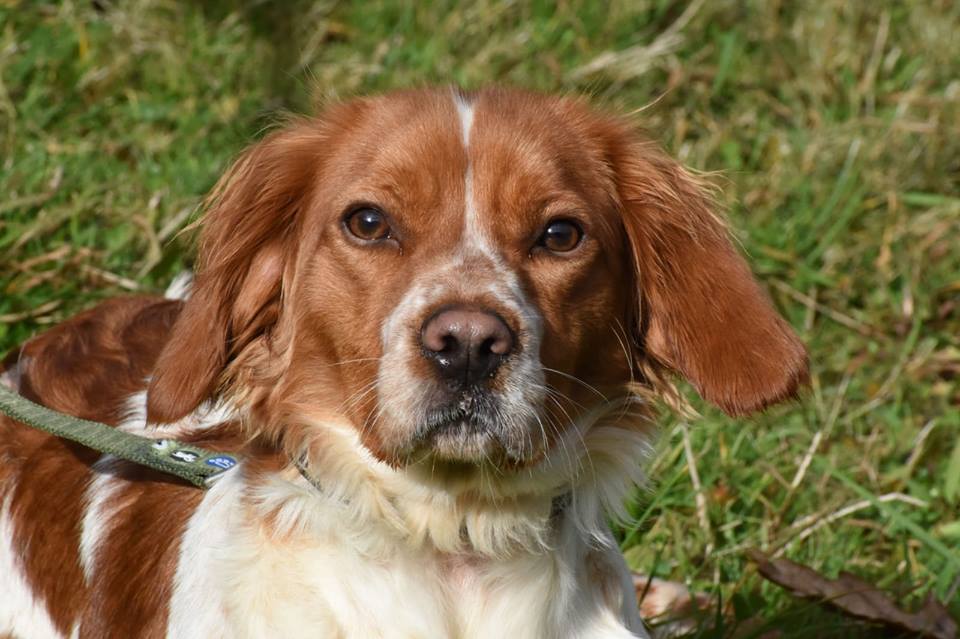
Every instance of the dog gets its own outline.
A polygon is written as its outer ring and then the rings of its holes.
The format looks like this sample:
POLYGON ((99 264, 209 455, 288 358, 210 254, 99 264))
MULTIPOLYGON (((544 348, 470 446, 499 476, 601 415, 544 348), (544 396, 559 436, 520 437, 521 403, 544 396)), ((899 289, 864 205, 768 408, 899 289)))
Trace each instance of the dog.
POLYGON ((88 450, 4 418, 0 425, 0 634, 30 639, 52 637, 550 637, 603 638, 646 636, 630 575, 607 521, 625 516, 623 502, 644 477, 643 462, 651 455, 656 399, 672 397, 675 374, 728 414, 741 417, 795 396, 807 377, 806 350, 758 284, 730 239, 707 184, 661 151, 626 120, 578 100, 495 87, 475 92, 439 88, 402 91, 329 105, 319 117, 292 120, 248 149, 213 188, 202 219, 195 281, 166 298, 143 296, 108 300, 28 341, 7 357, 2 381, 28 398, 62 412, 155 438, 167 437, 237 455, 242 461, 205 492, 161 473, 88 450))

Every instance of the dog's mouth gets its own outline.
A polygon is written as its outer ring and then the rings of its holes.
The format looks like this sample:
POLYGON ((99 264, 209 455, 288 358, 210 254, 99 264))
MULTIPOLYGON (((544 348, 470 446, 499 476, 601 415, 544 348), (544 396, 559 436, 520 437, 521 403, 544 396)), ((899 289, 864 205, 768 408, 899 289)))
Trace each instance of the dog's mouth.
POLYGON ((515 442, 517 435, 511 432, 503 418, 497 398, 487 390, 477 388, 464 391, 446 402, 429 410, 416 430, 413 443, 414 457, 429 457, 433 461, 472 464, 488 463, 498 465, 519 460, 525 451, 518 450, 515 442))

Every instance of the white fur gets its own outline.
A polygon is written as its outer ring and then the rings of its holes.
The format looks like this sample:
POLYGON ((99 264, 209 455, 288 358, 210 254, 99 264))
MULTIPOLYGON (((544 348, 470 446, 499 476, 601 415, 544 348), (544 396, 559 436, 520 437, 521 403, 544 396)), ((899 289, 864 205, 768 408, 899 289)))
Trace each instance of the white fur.
POLYGON ((474 112, 473 106, 467 100, 460 92, 455 90, 454 93, 454 101, 457 108, 458 114, 460 121, 462 141, 465 149, 469 146, 470 136, 473 122, 474 112))
POLYGON ((464 96, 455 92, 454 99, 459 117, 463 147, 467 160, 464 178, 464 192, 465 196, 464 207, 464 238, 462 242, 466 245, 475 244, 487 249, 486 242, 479 224, 478 215, 473 195, 473 165, 469 150, 471 129, 473 125, 474 111, 473 107, 464 96))
POLYGON ((319 438, 309 455, 310 483, 292 468, 251 484, 242 466, 212 488, 190 520, 182 542, 170 615, 169 638, 296 636, 352 638, 459 637, 463 639, 498 637, 525 638, 600 638, 645 636, 638 617, 630 575, 603 519, 607 499, 621 499, 637 477, 638 459, 650 450, 645 435, 610 426, 582 425, 588 431, 576 461, 559 453, 531 472, 497 478, 497 492, 514 498, 463 504, 443 491, 431 489, 371 457, 347 424, 313 423, 319 438), (571 489, 574 501, 557 520, 550 519, 550 493, 571 489))
POLYGON ((164 295, 167 299, 176 300, 187 300, 192 292, 194 278, 192 272, 188 271, 183 271, 174 278, 166 290, 164 295))
POLYGON ((131 504, 133 499, 129 496, 118 503, 117 496, 125 482, 113 476, 113 472, 121 463, 115 458, 108 455, 101 458, 93 467, 93 477, 85 492, 85 500, 86 506, 82 520, 79 551, 80 561, 85 580, 89 586, 93 582, 95 566, 100 546, 113 524, 114 515, 131 504))
POLYGON ((0 508, 0 636, 22 637, 32 639, 62 639, 63 635, 58 632, 42 601, 37 599, 24 578, 20 564, 21 558, 13 549, 13 528, 9 513, 12 492, 8 492, 7 496, 0 508))
POLYGON ((196 433, 230 421, 238 419, 238 412, 230 402, 223 400, 205 402, 191 413, 174 422, 166 423, 147 423, 147 391, 144 390, 129 396, 124 404, 123 416, 116 428, 121 430, 153 438, 164 436, 174 438, 187 433, 196 433))
POLYGON ((0 383, 15 391, 19 391, 21 379, 21 371, 26 369, 29 364, 29 358, 23 355, 21 350, 20 359, 10 367, 0 372, 0 383))
POLYGON ((478 253, 490 260, 502 270, 503 264, 496 250, 481 225, 477 204, 475 200, 473 183, 474 179, 473 164, 470 152, 470 141, 474 120, 474 109, 465 96, 455 91, 454 102, 458 113, 461 132, 461 137, 467 162, 464 174, 464 228, 461 243, 463 254, 478 253))
MULTIPOLYGON (((172 639, 201 638, 240 636, 229 625, 222 604, 222 592, 235 585, 223 581, 225 575, 218 563, 218 556, 229 544, 226 538, 240 516, 230 507, 238 505, 239 469, 235 468, 209 489, 200 505, 191 517, 181 539, 179 559, 174 578, 174 588, 169 611, 167 636, 172 639)), ((267 593, 274 585, 264 582, 258 584, 267 593)))

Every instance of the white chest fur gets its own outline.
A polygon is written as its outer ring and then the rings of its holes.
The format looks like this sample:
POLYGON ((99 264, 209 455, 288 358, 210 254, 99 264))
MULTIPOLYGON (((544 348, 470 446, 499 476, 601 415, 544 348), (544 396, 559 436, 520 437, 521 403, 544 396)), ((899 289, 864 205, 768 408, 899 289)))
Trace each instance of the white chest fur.
POLYGON ((308 494, 311 488, 288 484, 294 509, 310 508, 295 521, 282 521, 292 515, 290 509, 265 522, 239 472, 214 485, 189 523, 183 541, 169 623, 170 637, 314 637, 407 639, 462 638, 634 637, 642 632, 632 599, 629 575, 612 538, 606 548, 588 544, 574 526, 558 518, 552 548, 500 557, 466 553, 443 553, 427 544, 413 545, 386 532, 357 526, 347 504, 308 494))

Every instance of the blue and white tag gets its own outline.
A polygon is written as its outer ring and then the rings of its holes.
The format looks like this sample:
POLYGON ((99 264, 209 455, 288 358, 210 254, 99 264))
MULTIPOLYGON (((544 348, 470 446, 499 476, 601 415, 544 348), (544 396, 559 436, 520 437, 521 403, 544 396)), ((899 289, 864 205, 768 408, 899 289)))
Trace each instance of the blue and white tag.
POLYGON ((220 455, 206 460, 205 463, 210 466, 218 468, 222 470, 228 470, 236 465, 237 461, 232 457, 224 455, 220 455))

